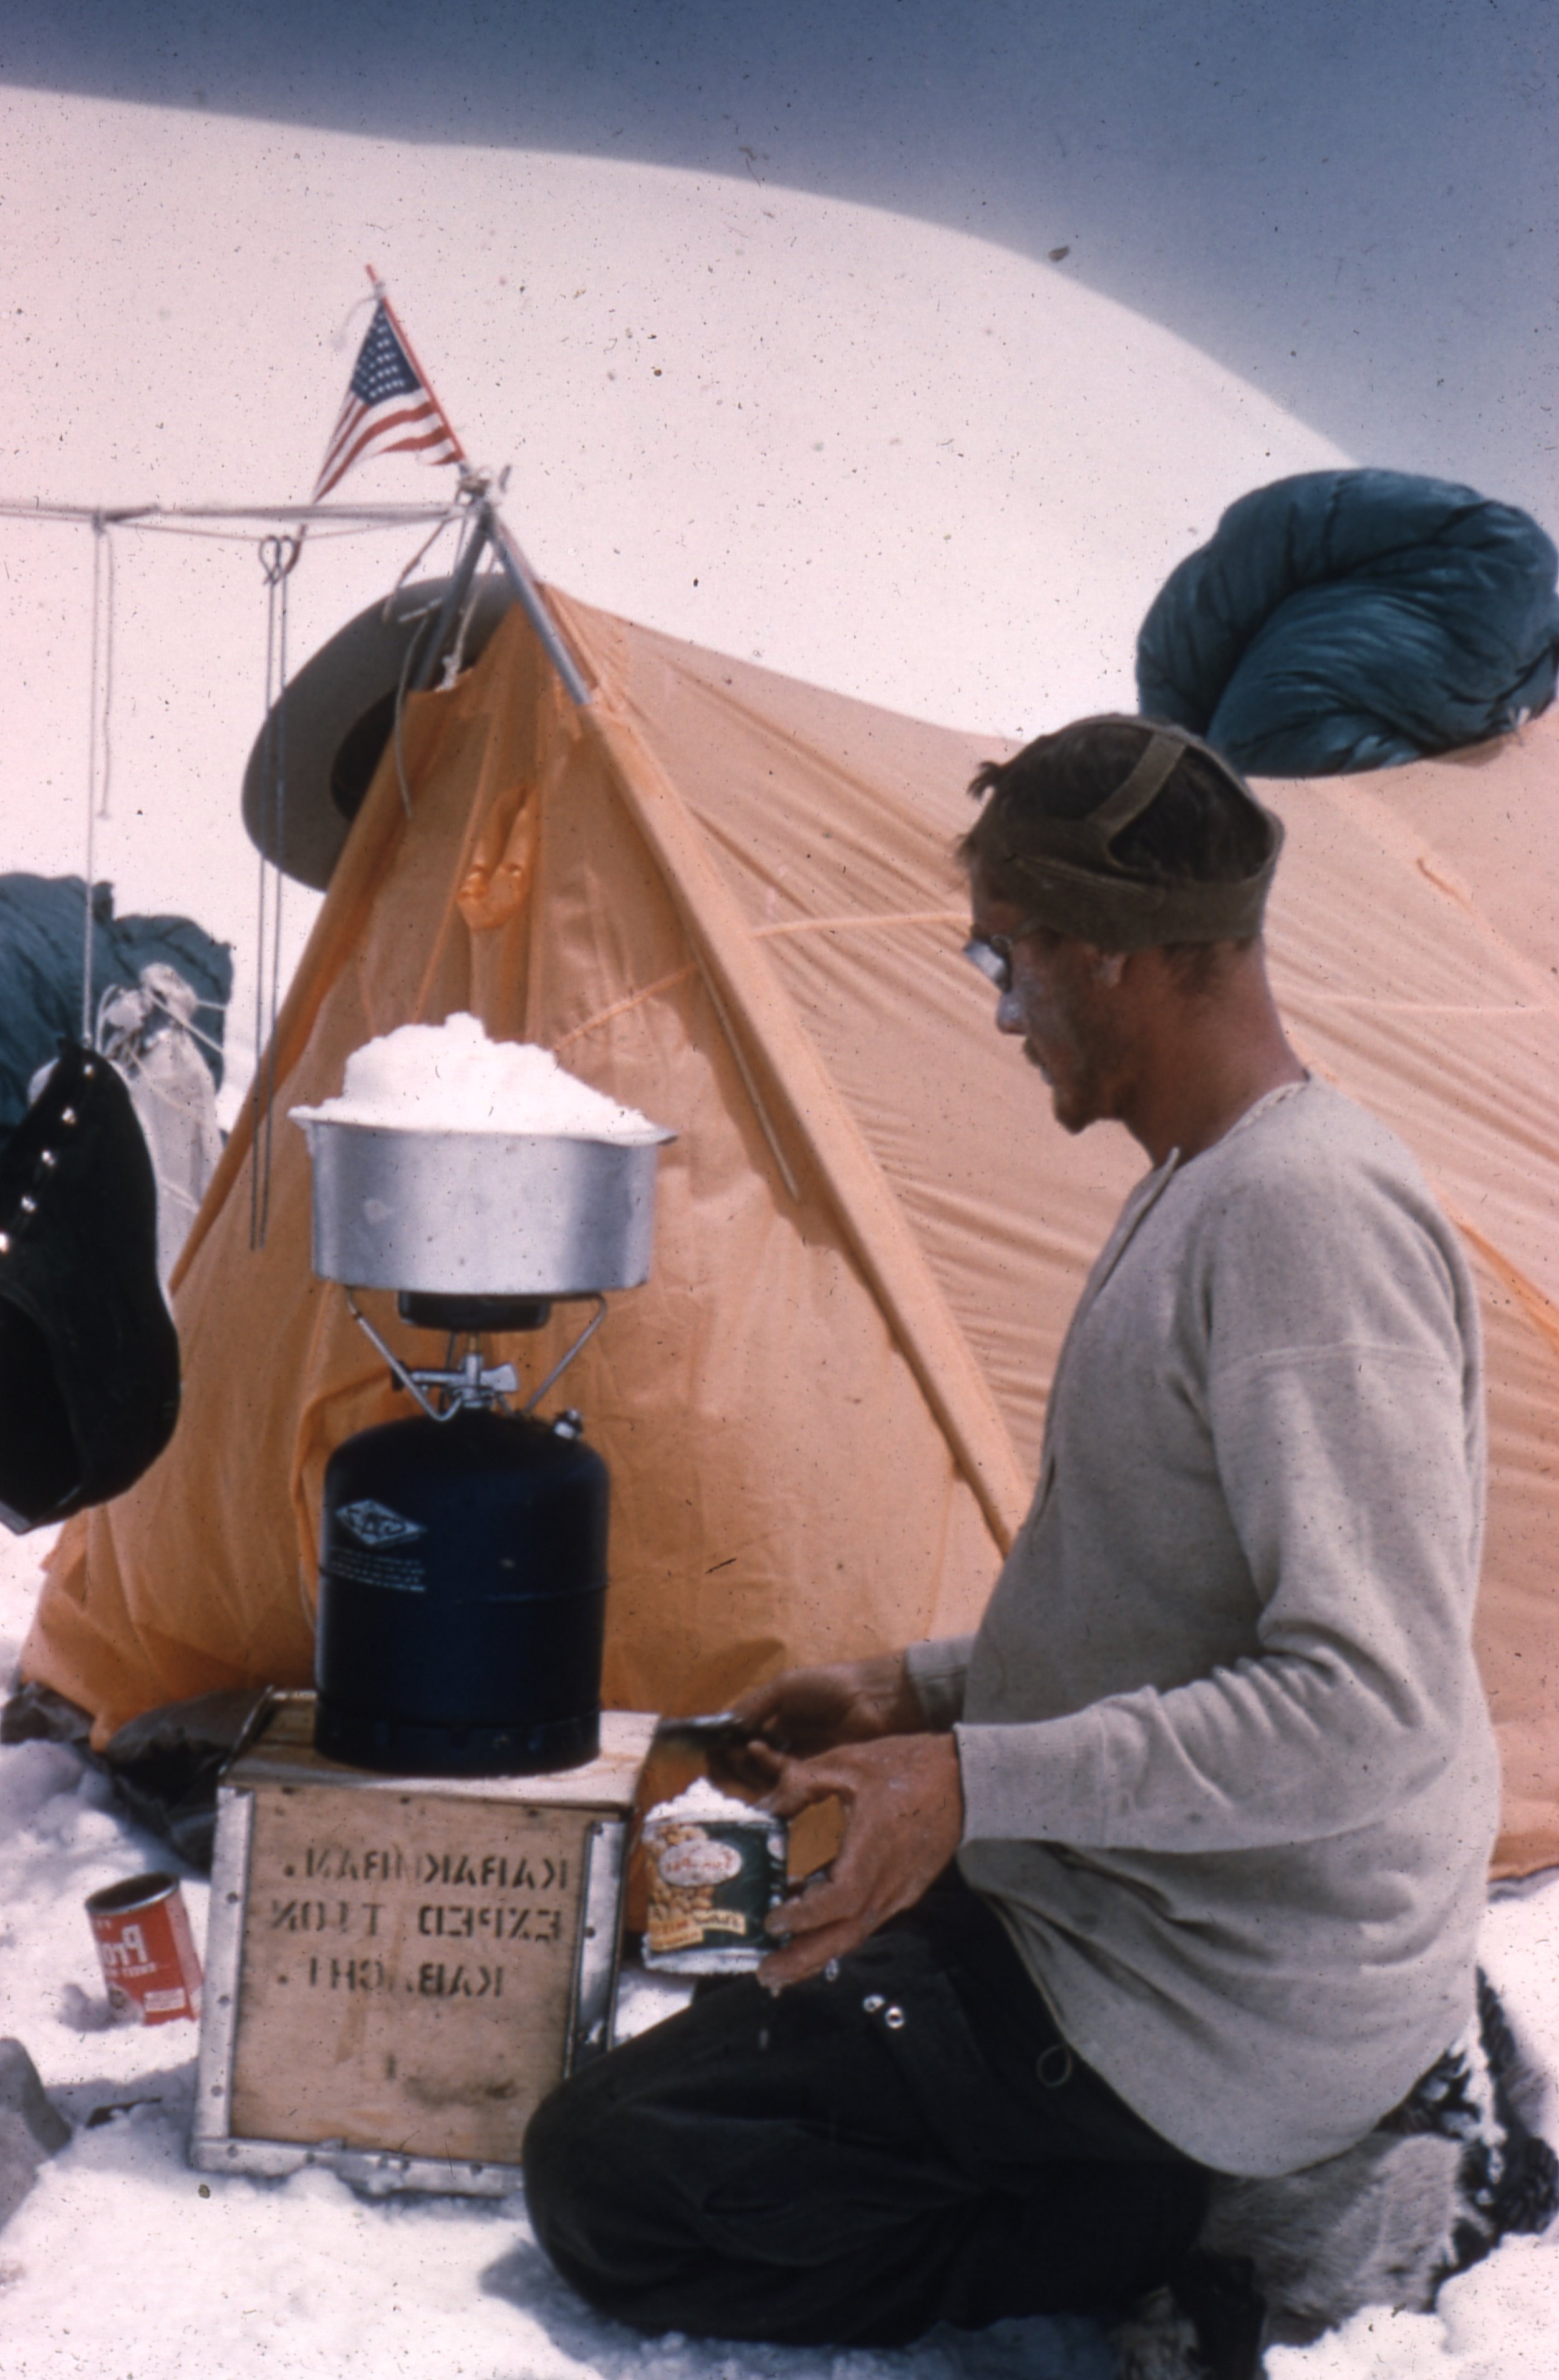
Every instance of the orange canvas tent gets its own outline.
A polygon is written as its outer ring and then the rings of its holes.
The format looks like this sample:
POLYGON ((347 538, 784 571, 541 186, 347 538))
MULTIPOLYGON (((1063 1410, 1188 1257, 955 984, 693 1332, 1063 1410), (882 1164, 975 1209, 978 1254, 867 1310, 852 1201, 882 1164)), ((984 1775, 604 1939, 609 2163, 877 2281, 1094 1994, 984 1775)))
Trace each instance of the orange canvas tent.
MULTIPOLYGON (((614 1478, 607 1700, 657 1710, 709 1707, 787 1661, 858 1654, 973 1624, 1028 1498, 1053 1363, 1085 1268, 1142 1160, 1120 1132, 1066 1137, 960 953, 967 907, 949 847, 972 814, 962 792, 975 764, 1003 746, 875 710, 553 598, 596 698, 573 710, 517 611, 453 688, 411 700, 404 737, 412 813, 387 762, 357 819, 277 1029, 278 1111, 338 1091, 347 1053, 394 1025, 473 1009, 494 1035, 542 1042, 580 1077, 677 1130, 662 1160, 654 1277, 619 1298, 566 1384, 614 1478)), ((1483 1293, 1492 1398, 1491 1517, 1479 1639, 1505 1759, 1505 1871, 1559 1861, 1559 1230, 1558 724, 1546 719, 1493 747, 1378 775, 1264 787, 1290 831, 1270 917, 1276 991, 1307 1062, 1373 1107, 1410 1142, 1468 1237, 1483 1293)), ((347 1434, 405 1410, 335 1289, 311 1276, 305 1141, 278 1113, 266 1245, 251 1250, 249 1137, 236 1132, 187 1248, 175 1296, 185 1357, 185 1413, 169 1452, 127 1496, 68 1526, 53 1561, 22 1670, 94 1713, 99 1742, 144 1707, 225 1685, 309 1681, 318 1512, 324 1462, 347 1434)), ((539 1378, 570 1333, 568 1313, 502 1351, 539 1378)), ((389 1297, 368 1297, 376 1327, 410 1352, 389 1297)))

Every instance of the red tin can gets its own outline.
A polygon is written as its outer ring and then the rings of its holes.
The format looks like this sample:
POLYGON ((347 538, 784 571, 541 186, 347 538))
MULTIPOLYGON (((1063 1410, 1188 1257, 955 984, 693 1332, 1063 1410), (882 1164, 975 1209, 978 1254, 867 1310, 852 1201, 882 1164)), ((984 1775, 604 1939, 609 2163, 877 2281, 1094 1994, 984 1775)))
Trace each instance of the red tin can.
POLYGON ((85 1904, 98 1949, 111 2007, 120 2021, 156 2024, 200 2016, 202 1975, 178 1881, 165 1873, 154 1872, 134 1876, 91 1894, 85 1904))

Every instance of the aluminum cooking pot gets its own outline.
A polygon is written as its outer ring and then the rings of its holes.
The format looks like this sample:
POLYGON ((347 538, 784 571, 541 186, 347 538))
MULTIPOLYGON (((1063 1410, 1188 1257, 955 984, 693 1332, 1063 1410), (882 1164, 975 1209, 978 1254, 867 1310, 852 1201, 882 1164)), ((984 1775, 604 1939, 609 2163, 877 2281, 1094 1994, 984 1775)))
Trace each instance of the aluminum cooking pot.
POLYGON ((676 1136, 669 1131, 633 1145, 556 1135, 403 1130, 300 1116, 312 1159, 312 1254, 315 1273, 350 1285, 432 1293, 555 1298, 639 1285, 650 1272, 658 1147, 676 1136))

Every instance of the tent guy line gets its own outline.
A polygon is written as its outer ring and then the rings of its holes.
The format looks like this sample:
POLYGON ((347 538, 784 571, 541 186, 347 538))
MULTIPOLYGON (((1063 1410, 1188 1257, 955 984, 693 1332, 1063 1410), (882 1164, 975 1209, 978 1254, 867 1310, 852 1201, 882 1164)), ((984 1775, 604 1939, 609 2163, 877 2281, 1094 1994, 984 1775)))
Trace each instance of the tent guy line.
POLYGON ((92 888, 96 880, 96 828, 99 820, 108 818, 112 771, 112 728, 115 589, 115 554, 112 540, 103 525, 94 523, 91 595, 91 618, 89 682, 89 726, 85 823, 81 1038, 91 1043, 97 1020, 94 1006, 92 971, 93 912, 92 888))

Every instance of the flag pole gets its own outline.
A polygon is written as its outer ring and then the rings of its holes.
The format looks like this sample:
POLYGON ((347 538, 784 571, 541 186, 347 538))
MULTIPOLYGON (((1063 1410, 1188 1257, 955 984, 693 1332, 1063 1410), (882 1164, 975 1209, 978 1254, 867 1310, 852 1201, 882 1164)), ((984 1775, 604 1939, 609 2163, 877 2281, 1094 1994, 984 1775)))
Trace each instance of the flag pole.
POLYGON ((388 296, 386 287, 371 263, 365 266, 378 304, 381 305, 417 377, 430 397, 477 503, 481 524, 513 590, 574 706, 584 708, 592 702, 592 691, 563 639, 527 561, 492 500, 485 478, 477 484, 467 456, 388 296))

